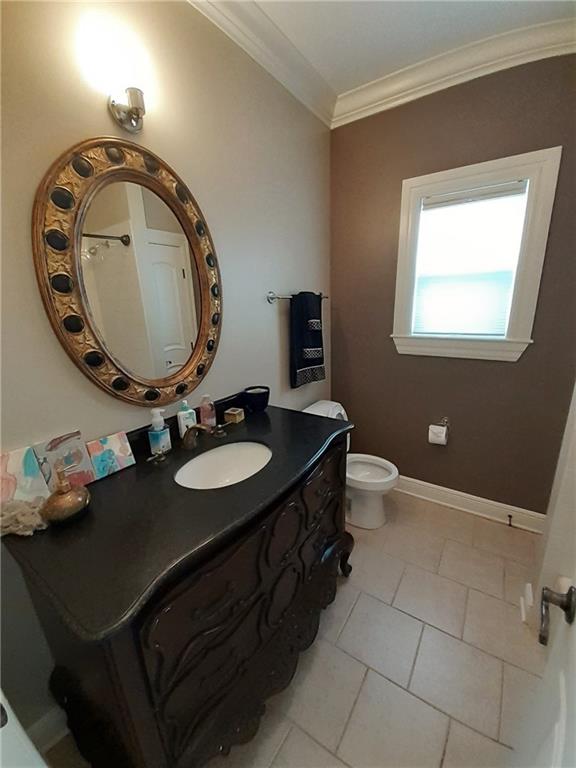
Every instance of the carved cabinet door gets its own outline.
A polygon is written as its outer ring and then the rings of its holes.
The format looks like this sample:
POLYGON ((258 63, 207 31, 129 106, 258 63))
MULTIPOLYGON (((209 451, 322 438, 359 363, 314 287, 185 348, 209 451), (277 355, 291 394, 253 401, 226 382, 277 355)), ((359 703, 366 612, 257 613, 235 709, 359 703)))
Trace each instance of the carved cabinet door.
POLYGON ((340 439, 322 458, 305 479, 278 506, 205 565, 188 575, 149 607, 139 628, 139 640, 157 722, 170 765, 186 768, 198 767, 219 752, 227 753, 231 745, 252 739, 264 710, 264 700, 287 685, 295 672, 298 654, 312 642, 316 634, 321 609, 334 599, 344 523, 345 444, 340 439))

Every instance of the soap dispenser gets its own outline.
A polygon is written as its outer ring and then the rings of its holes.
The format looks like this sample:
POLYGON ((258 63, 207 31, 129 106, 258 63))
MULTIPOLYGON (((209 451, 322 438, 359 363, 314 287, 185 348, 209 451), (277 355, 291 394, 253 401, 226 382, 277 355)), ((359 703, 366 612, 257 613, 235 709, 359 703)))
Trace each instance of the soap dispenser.
POLYGON ((200 423, 210 427, 215 427, 217 423, 215 405, 210 395, 206 394, 202 397, 200 408, 200 423))
POLYGON ((197 423, 195 410, 189 407, 187 400, 183 400, 178 411, 177 416, 178 425, 180 438, 183 438, 188 428, 197 423))
POLYGON ((152 415, 151 426, 148 432, 150 447, 151 452, 153 456, 160 455, 167 453, 171 448, 170 429, 165 425, 165 421, 162 415, 165 409, 154 408, 150 410, 152 415))

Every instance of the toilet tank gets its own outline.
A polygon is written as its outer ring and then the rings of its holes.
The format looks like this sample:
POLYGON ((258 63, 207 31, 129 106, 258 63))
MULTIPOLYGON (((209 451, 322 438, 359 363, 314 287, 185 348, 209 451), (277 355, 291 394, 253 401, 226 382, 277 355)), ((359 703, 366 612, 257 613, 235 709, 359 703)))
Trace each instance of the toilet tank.
MULTIPOLYGON (((329 400, 320 400, 303 409, 303 412, 326 417, 344 420, 349 420, 346 411, 341 403, 329 400)), ((347 450, 350 451, 350 436, 348 433, 347 438, 347 450)))

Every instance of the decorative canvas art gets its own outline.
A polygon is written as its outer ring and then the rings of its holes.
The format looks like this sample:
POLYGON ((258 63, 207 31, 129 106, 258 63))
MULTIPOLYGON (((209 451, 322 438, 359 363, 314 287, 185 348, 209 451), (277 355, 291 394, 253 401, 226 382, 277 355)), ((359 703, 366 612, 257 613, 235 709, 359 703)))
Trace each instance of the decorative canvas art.
POLYGON ((32 448, 28 447, 0 454, 0 495, 2 503, 13 501, 26 501, 38 505, 50 495, 50 491, 40 470, 39 464, 32 448))
POLYGON ((58 470, 63 469, 69 482, 75 486, 88 484, 94 480, 95 476, 91 462, 80 432, 76 431, 55 438, 45 443, 39 443, 34 446, 34 451, 43 474, 50 490, 55 490, 58 486, 58 479, 57 474, 58 470))
POLYGON ((112 435, 95 440, 87 443, 87 448, 90 455, 97 479, 107 476, 136 463, 127 437, 125 432, 119 432, 112 435))

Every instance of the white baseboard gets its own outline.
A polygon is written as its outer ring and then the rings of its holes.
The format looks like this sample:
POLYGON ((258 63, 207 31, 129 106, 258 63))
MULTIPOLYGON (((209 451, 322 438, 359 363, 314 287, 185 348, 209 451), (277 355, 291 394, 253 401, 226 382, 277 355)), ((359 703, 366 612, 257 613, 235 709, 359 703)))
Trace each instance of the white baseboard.
POLYGON ((50 709, 40 718, 33 723, 27 730, 27 734, 29 738, 33 743, 38 751, 43 754, 63 738, 65 737, 68 732, 65 713, 60 707, 55 706, 50 709))
POLYGON ((542 534, 545 530, 546 516, 540 513, 491 500, 405 476, 400 476, 395 490, 445 506, 455 508, 468 513, 508 524, 510 517, 513 526, 533 532, 542 534))

